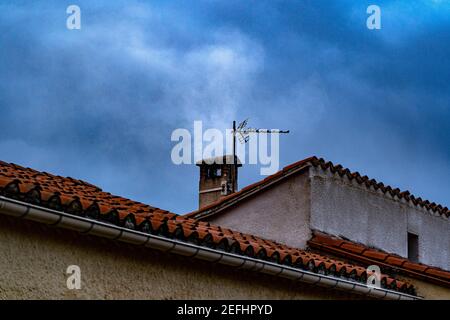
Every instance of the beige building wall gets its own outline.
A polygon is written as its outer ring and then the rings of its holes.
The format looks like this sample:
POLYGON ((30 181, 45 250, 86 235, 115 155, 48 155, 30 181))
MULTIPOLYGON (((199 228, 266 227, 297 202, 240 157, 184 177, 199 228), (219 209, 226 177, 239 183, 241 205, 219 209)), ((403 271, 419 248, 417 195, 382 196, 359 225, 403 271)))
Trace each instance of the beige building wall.
POLYGON ((419 253, 419 262, 429 265, 439 267, 450 271, 450 222, 449 218, 435 214, 405 201, 373 189, 368 190, 365 186, 358 184, 355 180, 349 181, 347 177, 342 178, 317 168, 311 168, 311 228, 332 234, 342 236, 351 240, 357 242, 408 258, 408 232, 418 235, 419 253))
POLYGON ((408 232, 418 235, 419 262, 450 271, 450 219, 434 214, 404 201, 363 186, 353 180, 349 181, 346 177, 342 178, 317 168, 312 167, 307 171, 293 175, 274 185, 234 204, 229 208, 204 219, 207 221, 236 230, 280 242, 303 250, 312 235, 310 230, 317 230, 341 237, 408 258, 408 232))
POLYGON ((168 254, 145 248, 80 234, 69 230, 54 228, 38 223, 0 215, 0 299, 353 299, 362 297, 334 290, 329 290, 283 279, 236 269, 189 258, 168 254), (82 288, 78 290, 68 290, 66 284, 67 277, 66 270, 69 265, 77 265, 81 268, 82 288))
POLYGON ((308 171, 297 174, 280 182, 276 185, 259 192, 254 196, 249 197, 236 203, 232 207, 205 219, 215 224, 245 233, 251 234, 289 245, 296 248, 303 249, 307 247, 307 242, 312 236, 310 225, 310 184, 308 171))
MULTIPOLYGON (((239 201, 230 208, 205 219, 212 223, 280 242, 299 248, 307 248, 307 241, 312 238, 311 228, 349 237, 367 243, 365 236, 372 235, 371 240, 382 241, 381 247, 386 246, 391 243, 403 243, 397 238, 390 238, 391 234, 397 235, 399 228, 406 237, 407 219, 407 215, 400 210, 392 210, 399 206, 406 207, 379 194, 375 196, 358 185, 349 187, 328 177, 319 176, 317 172, 304 172, 284 180, 277 185, 259 193, 255 196, 239 201), (374 218, 375 214, 366 214, 375 208, 382 208, 379 219, 371 224, 367 223, 368 217, 374 218), (378 228, 372 232, 367 231, 369 225, 378 228), (399 219, 399 214, 402 219, 392 223, 392 217, 399 219), (376 199, 381 205, 372 205, 376 199)), ((425 212, 420 212, 415 216, 415 222, 419 223, 424 235, 422 239, 438 235, 447 240, 449 234, 443 234, 442 230, 448 227, 448 219, 435 229, 440 231, 435 234, 433 230, 437 221, 444 220, 439 217, 433 217, 425 212)), ((431 299, 450 299, 450 289, 418 280, 403 277, 414 284, 418 290, 418 295, 431 299)), ((433 249, 434 256, 441 258, 447 256, 446 250, 442 250, 439 256, 433 249)), ((449 247, 444 244, 436 245, 436 249, 449 247)), ((408 207, 410 215, 418 210, 408 207)), ((430 248, 421 247, 420 251, 425 252, 430 248)), ((379 242, 368 242, 373 245, 379 242)), ((395 252, 399 250, 390 249, 395 252)))
POLYGON ((417 295, 425 298, 431 300, 450 300, 450 288, 448 288, 433 284, 425 281, 403 276, 396 277, 401 280, 406 280, 412 283, 415 287, 417 291, 417 295))

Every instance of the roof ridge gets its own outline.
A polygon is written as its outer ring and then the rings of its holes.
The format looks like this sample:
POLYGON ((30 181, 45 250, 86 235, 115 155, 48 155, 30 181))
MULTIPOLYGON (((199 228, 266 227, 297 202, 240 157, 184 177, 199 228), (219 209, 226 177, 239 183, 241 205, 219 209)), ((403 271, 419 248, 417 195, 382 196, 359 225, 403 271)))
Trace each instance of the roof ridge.
MULTIPOLYGON (((65 176, 53 174, 45 171, 40 171, 29 167, 25 167, 15 163, 9 162, 10 163, 0 160, 0 166, 7 166, 15 168, 13 169, 18 169, 22 171, 28 171, 32 172, 34 177, 41 175, 62 179, 68 179, 77 183, 94 188, 100 191, 102 191, 102 189, 98 186, 80 179, 73 178, 69 176, 65 176)), ((1 176, 1 171, 0 174, 1 176)))
POLYGON ((229 201, 236 199, 241 195, 253 191, 257 192, 273 182, 277 182, 285 178, 298 169, 310 163, 313 167, 319 167, 323 170, 329 170, 334 174, 338 174, 341 178, 345 176, 351 181, 355 180, 358 184, 363 185, 367 188, 373 187, 376 190, 380 190, 385 194, 389 193, 392 197, 396 196, 400 199, 405 199, 405 201, 411 201, 413 205, 423 207, 446 217, 450 217, 450 210, 442 205, 414 196, 408 190, 402 191, 398 188, 393 188, 366 175, 362 176, 358 171, 353 172, 339 164, 334 164, 330 161, 326 161, 325 159, 312 156, 286 166, 277 172, 245 187, 238 191, 227 196, 220 198, 216 201, 204 207, 185 214, 188 217, 200 218, 205 216, 195 217, 203 212, 208 212, 206 215, 213 214, 215 208, 220 209, 220 205, 224 204, 229 201))
POLYGON ((355 180, 359 185, 364 184, 368 189, 371 185, 376 190, 380 189, 385 194, 389 193, 392 197, 396 196, 400 199, 404 199, 409 202, 410 201, 416 206, 426 207, 434 212, 438 212, 443 215, 449 216, 450 210, 445 206, 415 196, 408 190, 401 191, 399 188, 394 188, 389 185, 386 185, 382 182, 380 182, 373 178, 369 180, 367 175, 362 176, 358 171, 353 172, 339 164, 335 165, 332 161, 327 161, 322 158, 312 161, 312 163, 315 167, 320 166, 324 170, 329 170, 333 173, 337 173, 341 178, 345 175, 351 180, 355 180))

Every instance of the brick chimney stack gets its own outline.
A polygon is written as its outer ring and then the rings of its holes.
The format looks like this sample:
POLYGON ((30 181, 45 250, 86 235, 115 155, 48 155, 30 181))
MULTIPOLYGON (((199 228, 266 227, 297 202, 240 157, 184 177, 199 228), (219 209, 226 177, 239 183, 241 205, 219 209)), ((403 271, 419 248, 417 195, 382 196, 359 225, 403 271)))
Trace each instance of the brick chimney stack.
POLYGON ((238 185, 238 167, 242 167, 242 165, 237 156, 233 162, 233 156, 229 155, 227 156, 221 156, 210 159, 205 159, 196 163, 200 168, 199 191, 199 208, 202 208, 216 201, 222 197, 228 195, 237 191, 238 185))

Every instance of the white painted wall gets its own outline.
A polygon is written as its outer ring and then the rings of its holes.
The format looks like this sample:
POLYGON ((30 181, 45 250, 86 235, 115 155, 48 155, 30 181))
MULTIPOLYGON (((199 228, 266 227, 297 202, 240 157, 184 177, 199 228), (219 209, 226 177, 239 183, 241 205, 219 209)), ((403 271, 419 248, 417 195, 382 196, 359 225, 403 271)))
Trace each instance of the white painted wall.
POLYGON ((450 219, 434 215, 402 200, 385 195, 381 191, 369 190, 353 181, 336 176, 317 168, 310 168, 309 171, 288 178, 281 183, 264 191, 249 199, 240 202, 231 208, 208 219, 208 221, 246 233, 253 234, 298 248, 305 248, 312 234, 310 230, 319 230, 392 253, 407 257, 407 232, 411 232, 419 235, 419 258, 420 262, 450 270, 450 219))
POLYGON ((302 175, 297 175, 278 184, 252 197, 240 202, 233 207, 208 219, 210 221, 221 226, 230 228, 245 233, 251 234, 282 243, 298 248, 305 248, 307 242, 312 236, 309 226, 309 181, 307 173, 302 175))
POLYGON ((323 231, 331 234, 343 236, 357 242, 403 256, 407 258, 407 231, 417 234, 419 238, 419 262, 450 270, 450 223, 449 219, 438 216, 399 199, 384 194, 380 191, 371 190, 345 178, 336 177, 319 169, 311 169, 311 228, 323 231))

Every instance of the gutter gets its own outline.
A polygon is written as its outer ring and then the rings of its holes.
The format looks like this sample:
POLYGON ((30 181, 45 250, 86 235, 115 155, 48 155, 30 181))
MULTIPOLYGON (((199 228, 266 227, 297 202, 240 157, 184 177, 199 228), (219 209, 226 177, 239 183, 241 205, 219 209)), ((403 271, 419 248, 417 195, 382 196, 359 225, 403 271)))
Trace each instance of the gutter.
POLYGON ((113 225, 103 222, 45 208, 0 196, 0 213, 11 216, 39 222, 52 226, 65 228, 83 233, 143 246, 162 251, 222 264, 245 270, 277 276, 326 288, 343 290, 350 293, 354 293, 373 298, 393 300, 419 300, 423 298, 383 288, 370 287, 364 284, 333 277, 257 259, 226 252, 172 239, 167 238, 113 225))

